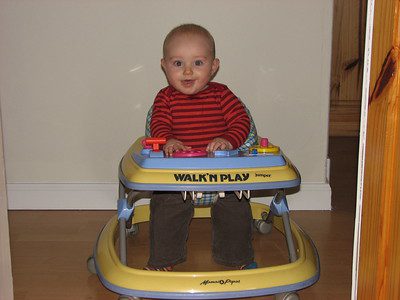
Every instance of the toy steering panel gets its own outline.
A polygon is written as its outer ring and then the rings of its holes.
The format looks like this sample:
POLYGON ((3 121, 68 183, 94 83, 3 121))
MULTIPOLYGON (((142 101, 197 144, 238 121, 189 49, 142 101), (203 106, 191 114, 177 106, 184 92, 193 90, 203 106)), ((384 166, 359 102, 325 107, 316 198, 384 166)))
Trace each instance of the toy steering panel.
POLYGON ((205 169, 231 169, 254 168, 264 168, 281 166, 285 166, 287 162, 283 154, 280 152, 274 155, 270 154, 264 155, 255 155, 249 154, 235 150, 223 151, 219 150, 205 156, 205 151, 192 151, 193 153, 187 151, 174 153, 172 157, 164 157, 164 154, 160 151, 153 151, 149 149, 141 150, 134 146, 129 151, 135 164, 144 169, 186 169, 190 170, 205 169))
POLYGON ((271 189, 297 187, 300 183, 300 176, 297 170, 283 154, 281 151, 266 155, 251 155, 234 150, 228 151, 228 155, 222 156, 220 154, 206 157, 172 158, 166 158, 161 151, 143 150, 141 140, 139 138, 125 154, 121 162, 119 170, 119 180, 129 189, 148 191, 226 191, 271 189))

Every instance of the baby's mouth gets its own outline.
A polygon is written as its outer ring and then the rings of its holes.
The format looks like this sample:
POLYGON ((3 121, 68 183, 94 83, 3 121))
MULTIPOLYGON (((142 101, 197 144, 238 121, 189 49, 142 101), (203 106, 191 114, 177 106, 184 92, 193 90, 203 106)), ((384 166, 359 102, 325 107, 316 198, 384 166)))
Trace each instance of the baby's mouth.
POLYGON ((196 80, 182 80, 182 83, 183 85, 188 87, 193 85, 195 81, 196 80))

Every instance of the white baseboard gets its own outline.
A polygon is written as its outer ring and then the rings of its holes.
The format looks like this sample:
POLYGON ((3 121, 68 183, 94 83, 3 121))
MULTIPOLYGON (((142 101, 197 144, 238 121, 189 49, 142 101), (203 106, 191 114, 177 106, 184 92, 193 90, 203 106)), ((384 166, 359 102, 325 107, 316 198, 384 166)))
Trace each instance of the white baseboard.
MULTIPOLYGON (((26 184, 14 183, 7 184, 8 202, 9 209, 14 210, 112 210, 116 209, 116 203, 118 196, 118 184, 114 183, 64 184, 54 184, 30 183, 26 184)), ((331 189, 328 183, 302 183, 300 191, 287 195, 288 203, 291 210, 331 210, 331 189)), ((261 202, 270 203, 271 197, 254 198, 255 202, 261 202)))

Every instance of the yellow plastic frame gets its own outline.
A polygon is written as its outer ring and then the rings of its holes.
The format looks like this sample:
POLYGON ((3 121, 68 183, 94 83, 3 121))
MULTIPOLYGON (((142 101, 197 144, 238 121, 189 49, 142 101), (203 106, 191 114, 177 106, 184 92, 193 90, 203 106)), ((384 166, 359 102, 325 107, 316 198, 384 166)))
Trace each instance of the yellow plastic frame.
MULTIPOLYGON (((128 267, 121 263, 115 248, 115 243, 118 236, 118 223, 117 216, 113 216, 105 226, 99 236, 94 252, 95 264, 98 276, 106 287, 120 294, 141 297, 153 297, 171 299, 206 299, 229 298, 274 294, 302 289, 315 283, 319 277, 319 258, 311 239, 291 220, 291 227, 297 250, 298 259, 294 262, 282 265, 248 270, 241 270, 209 272, 162 272, 142 270, 128 267)), ((149 220, 149 205, 136 206, 132 223, 145 222, 149 220)), ((267 205, 259 203, 251 203, 253 217, 259 220, 262 213, 270 210, 267 205)), ((210 207, 195 207, 195 218, 210 217, 210 207)), ((273 226, 284 234, 282 219, 274 216, 273 226)))

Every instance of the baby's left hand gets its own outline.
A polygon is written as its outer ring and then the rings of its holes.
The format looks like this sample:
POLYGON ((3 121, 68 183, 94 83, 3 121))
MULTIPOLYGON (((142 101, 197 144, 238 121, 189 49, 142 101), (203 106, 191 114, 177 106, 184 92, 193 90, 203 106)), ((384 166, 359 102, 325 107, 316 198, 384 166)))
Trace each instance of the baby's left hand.
POLYGON ((206 151, 211 152, 218 150, 232 150, 233 148, 232 144, 227 140, 223 138, 216 138, 210 143, 209 143, 206 149, 206 151))

